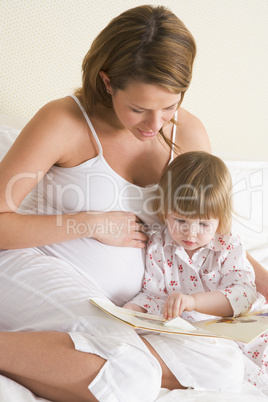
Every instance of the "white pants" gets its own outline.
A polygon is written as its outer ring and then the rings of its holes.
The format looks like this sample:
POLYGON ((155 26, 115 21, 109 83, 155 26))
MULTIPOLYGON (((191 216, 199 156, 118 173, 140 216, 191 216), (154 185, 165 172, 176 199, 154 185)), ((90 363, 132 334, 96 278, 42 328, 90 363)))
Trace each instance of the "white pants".
POLYGON ((192 387, 197 390, 203 390, 235 392, 239 392, 244 376, 244 360, 240 349, 234 342, 221 339, 181 335, 159 334, 150 334, 144 336, 158 353, 181 384, 186 387, 192 387))
MULTIPOLYGON (((47 256, 35 249, 0 252, 0 331, 51 330, 68 332, 78 350, 99 355, 107 360, 100 372, 89 386, 90 390, 100 402, 118 402, 133 401, 150 402, 157 398, 161 384, 161 371, 159 363, 150 353, 136 332, 131 327, 109 316, 87 301, 92 297, 100 296, 93 283, 89 283, 75 269, 72 265, 53 257, 47 256)), ((158 352, 181 384, 199 389, 231 390, 238 391, 243 378, 243 366, 239 358, 236 345, 229 342, 195 338, 176 337, 175 343, 172 336, 153 334, 147 334, 146 338, 158 352), (204 366, 207 370, 204 377, 204 366)))

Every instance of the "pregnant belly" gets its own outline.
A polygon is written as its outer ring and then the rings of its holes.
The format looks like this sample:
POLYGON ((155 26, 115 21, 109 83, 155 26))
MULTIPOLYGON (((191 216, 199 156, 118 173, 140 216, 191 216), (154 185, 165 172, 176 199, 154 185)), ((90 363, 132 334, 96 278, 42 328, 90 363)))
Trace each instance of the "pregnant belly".
POLYGON ((93 286, 99 289, 100 296, 102 295, 109 298, 114 303, 121 306, 140 291, 144 273, 144 250, 134 248, 109 246, 92 239, 79 239, 54 245, 41 247, 40 248, 44 253, 64 260, 72 264, 79 273, 83 276, 90 286, 93 286))

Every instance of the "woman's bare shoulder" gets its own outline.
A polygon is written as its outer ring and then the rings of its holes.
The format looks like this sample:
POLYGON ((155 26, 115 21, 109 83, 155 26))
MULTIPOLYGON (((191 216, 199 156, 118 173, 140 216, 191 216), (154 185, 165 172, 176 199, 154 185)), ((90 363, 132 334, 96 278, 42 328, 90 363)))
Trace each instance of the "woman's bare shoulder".
POLYGON ((74 101, 70 97, 66 97, 52 101, 43 106, 33 117, 22 131, 21 136, 29 141, 39 142, 51 144, 50 149, 53 149, 53 145, 58 150, 57 155, 59 159, 53 162, 57 162, 61 160, 61 158, 65 159, 66 157, 72 150, 73 145, 77 142, 80 134, 84 127, 84 120, 81 112, 74 101))
POLYGON ((176 139, 176 144, 181 148, 183 152, 199 150, 202 150, 207 152, 211 152, 211 147, 209 138, 206 130, 203 124, 199 118, 194 115, 183 108, 179 108, 178 113, 178 123, 176 139))
POLYGON ((30 122, 46 126, 52 126, 59 129, 62 128, 67 129, 68 127, 71 128, 81 122, 81 113, 76 104, 71 97, 67 97, 55 100, 54 100, 44 105, 36 114, 30 122))
MULTIPOLYGON (((65 141, 65 133, 71 138, 69 126, 76 125, 75 111, 71 113, 72 105, 66 104, 65 100, 60 100, 51 102, 40 109, 36 114, 23 129, 8 152, 0 163, 0 181, 4 187, 15 177, 22 177, 24 180, 16 180, 16 185, 13 186, 14 193, 13 200, 14 205, 19 206, 23 199, 32 189, 46 172, 50 169, 52 165, 68 158, 72 151, 70 141, 65 141), (25 175, 25 172, 31 172, 31 175, 25 175)), ((5 197, 0 200, 1 210, 5 211, 9 210, 5 197)))

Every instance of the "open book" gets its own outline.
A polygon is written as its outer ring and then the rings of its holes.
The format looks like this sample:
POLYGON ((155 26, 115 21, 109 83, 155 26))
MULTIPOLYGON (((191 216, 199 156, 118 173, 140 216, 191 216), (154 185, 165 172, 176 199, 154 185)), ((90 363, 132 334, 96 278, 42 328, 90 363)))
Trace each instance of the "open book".
POLYGON ((222 318, 218 317, 211 320, 200 321, 195 323, 191 323, 179 317, 174 318, 170 320, 166 320, 161 316, 138 312, 122 308, 115 305, 107 299, 92 298, 90 302, 112 316, 128 324, 137 329, 167 333, 180 334, 196 336, 215 337, 229 339, 245 343, 249 343, 268 330, 268 306, 260 311, 252 312, 235 318, 231 317, 222 318))

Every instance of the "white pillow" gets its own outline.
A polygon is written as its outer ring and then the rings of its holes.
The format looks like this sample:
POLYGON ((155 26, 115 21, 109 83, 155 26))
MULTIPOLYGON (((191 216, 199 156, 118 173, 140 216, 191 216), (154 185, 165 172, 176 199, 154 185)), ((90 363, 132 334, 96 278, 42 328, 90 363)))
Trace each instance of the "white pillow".
POLYGON ((233 197, 235 213, 233 217, 233 223, 234 229, 241 237, 247 247, 248 251, 260 249, 265 249, 268 257, 268 161, 225 161, 231 173, 233 182, 233 197))
POLYGON ((0 113, 0 125, 6 126, 14 128, 21 130, 27 123, 29 120, 29 119, 22 117, 3 114, 0 113))
POLYGON ((20 130, 15 128, 9 127, 4 125, 0 125, 0 161, 1 161, 15 140, 20 132, 20 130))

